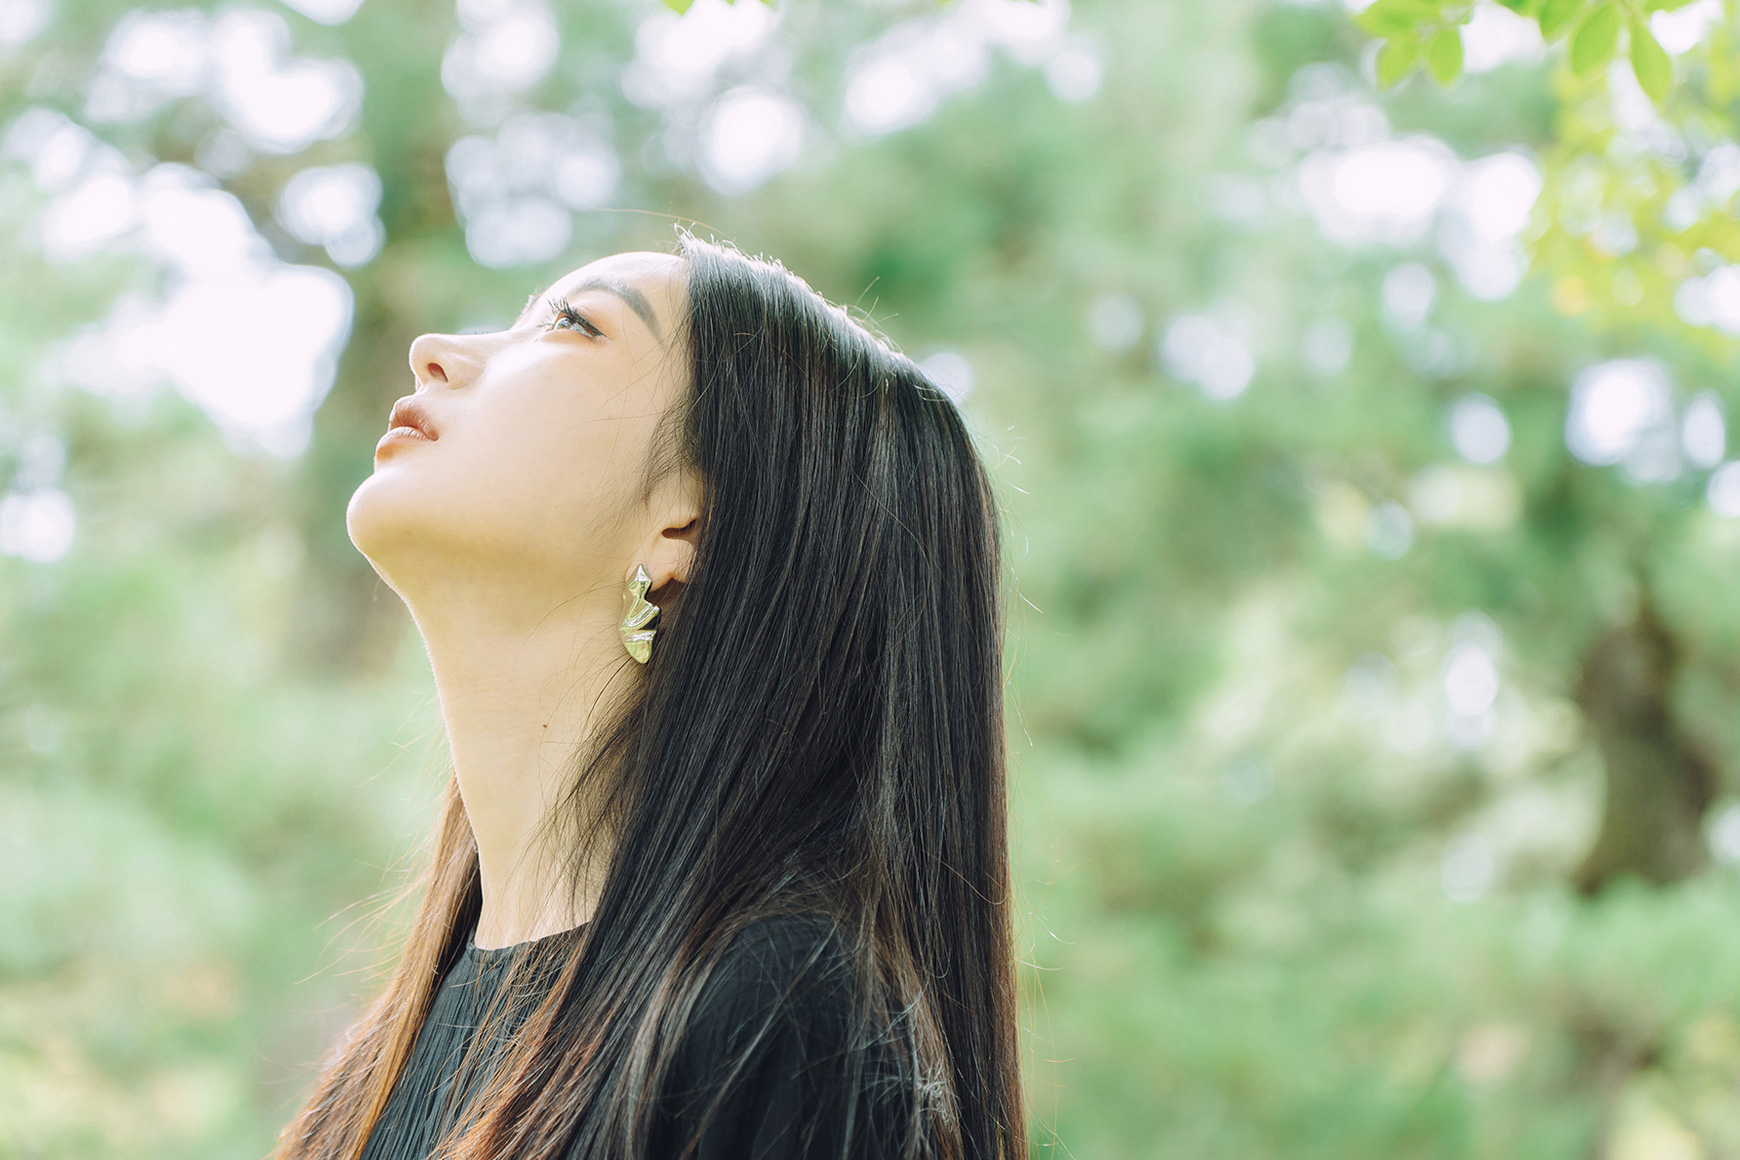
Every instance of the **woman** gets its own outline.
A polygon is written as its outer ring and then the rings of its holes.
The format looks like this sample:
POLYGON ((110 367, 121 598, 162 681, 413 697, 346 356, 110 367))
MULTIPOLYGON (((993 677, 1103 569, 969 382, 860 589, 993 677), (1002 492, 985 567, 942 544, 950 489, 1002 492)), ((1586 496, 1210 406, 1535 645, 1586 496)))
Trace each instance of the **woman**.
POLYGON ((407 949, 383 994, 344 1038, 276 1152, 282 1158, 1015 1156, 1024 1152, 1010 927, 994 498, 957 412, 924 374, 780 267, 683 235, 678 254, 626 253, 598 260, 562 278, 503 333, 419 337, 409 355, 416 380, 347 512, 350 537, 410 608, 430 654, 455 770, 407 949))

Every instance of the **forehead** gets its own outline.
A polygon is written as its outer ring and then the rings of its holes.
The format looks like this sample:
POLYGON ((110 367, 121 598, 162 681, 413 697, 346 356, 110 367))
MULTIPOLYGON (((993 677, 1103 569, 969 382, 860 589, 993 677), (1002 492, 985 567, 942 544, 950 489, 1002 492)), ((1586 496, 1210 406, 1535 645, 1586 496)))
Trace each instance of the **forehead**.
POLYGON ((677 306, 686 288, 686 263, 675 255, 653 252, 633 251, 601 257, 562 276, 549 287, 546 296, 562 296, 596 284, 632 288, 645 297, 665 324, 675 316, 677 306))

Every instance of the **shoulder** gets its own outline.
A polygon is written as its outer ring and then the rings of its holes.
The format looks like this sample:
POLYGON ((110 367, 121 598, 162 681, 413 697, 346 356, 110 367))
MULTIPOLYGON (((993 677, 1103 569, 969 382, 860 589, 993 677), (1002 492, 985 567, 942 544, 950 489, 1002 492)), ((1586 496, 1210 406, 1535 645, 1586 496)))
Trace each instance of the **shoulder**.
POLYGON ((689 1021, 690 1050, 739 1047, 766 1034, 801 1032, 805 1041, 844 1035, 850 1022, 853 994, 850 965, 843 940, 829 919, 814 915, 780 915, 754 921, 729 940, 703 983, 689 1021))
POLYGON ((727 942, 708 980, 720 989, 801 989, 842 973, 846 966, 846 947, 833 922, 822 915, 788 914, 767 917, 751 922, 727 942))
POLYGON ((659 1102, 664 1117, 653 1133, 655 1155, 681 1154, 685 1142, 694 1142, 699 1160, 750 1157, 766 1160, 843 1154, 854 1139, 860 1148, 872 1138, 864 1112, 853 1112, 874 1076, 864 1070, 868 1059, 856 1033, 853 974, 843 938, 827 918, 782 915, 753 922, 730 939, 702 984, 675 1045, 659 1102))

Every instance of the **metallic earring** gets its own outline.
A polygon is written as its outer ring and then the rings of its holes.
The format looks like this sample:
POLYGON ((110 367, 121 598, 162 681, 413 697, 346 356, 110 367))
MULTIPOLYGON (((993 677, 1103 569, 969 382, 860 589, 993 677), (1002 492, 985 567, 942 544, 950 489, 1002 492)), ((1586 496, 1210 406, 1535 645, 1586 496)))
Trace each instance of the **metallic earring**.
POLYGON ((654 625, 660 614, 660 609, 646 600, 651 580, 643 565, 637 565, 634 576, 628 581, 623 598, 623 618, 619 630, 626 651, 637 662, 644 664, 648 662, 655 633, 654 625))

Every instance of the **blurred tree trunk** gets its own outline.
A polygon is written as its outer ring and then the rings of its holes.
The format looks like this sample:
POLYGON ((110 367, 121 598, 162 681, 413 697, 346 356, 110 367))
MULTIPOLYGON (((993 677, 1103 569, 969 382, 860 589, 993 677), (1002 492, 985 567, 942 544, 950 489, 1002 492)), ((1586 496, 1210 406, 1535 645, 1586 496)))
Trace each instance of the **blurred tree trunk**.
POLYGON ((1701 825, 1703 813, 1714 796, 1714 767, 1673 718, 1669 698, 1680 660, 1677 646, 1646 595, 1634 623, 1607 629, 1584 655, 1575 699, 1594 732, 1604 765, 1605 795, 1602 822, 1594 844, 1574 879, 1583 894, 1594 894, 1616 878, 1630 873, 1657 884, 1681 880, 1702 868, 1707 860, 1701 825))

